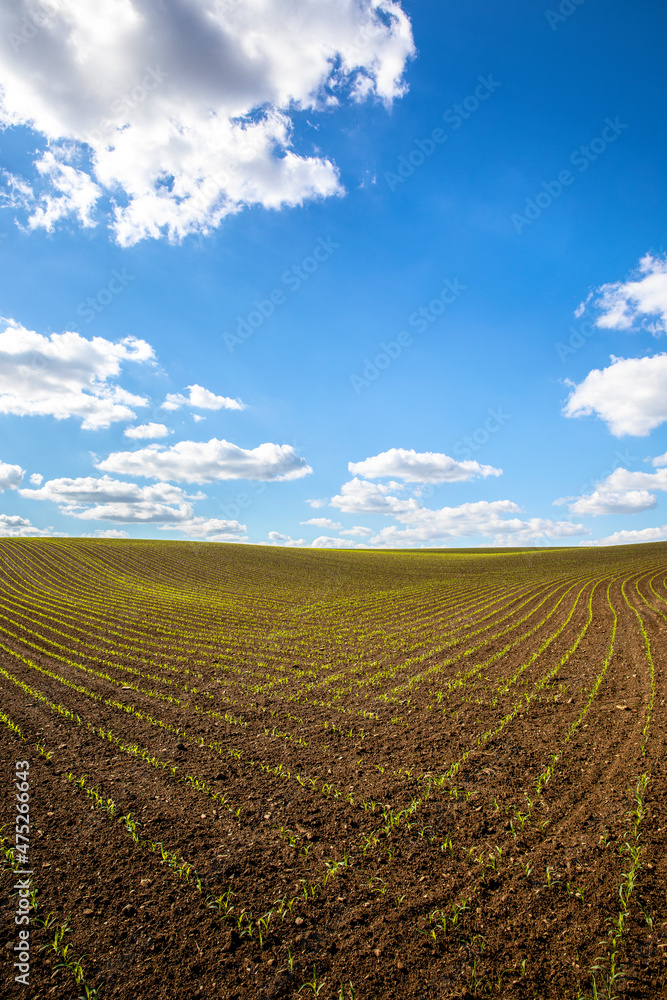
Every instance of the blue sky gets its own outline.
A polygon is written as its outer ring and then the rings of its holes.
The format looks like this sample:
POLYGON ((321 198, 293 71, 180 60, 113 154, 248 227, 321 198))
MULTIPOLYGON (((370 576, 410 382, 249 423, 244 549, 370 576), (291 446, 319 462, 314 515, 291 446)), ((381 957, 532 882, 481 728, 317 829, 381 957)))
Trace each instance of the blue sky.
POLYGON ((197 0, 165 3, 160 14, 148 0, 101 0, 88 10, 71 0, 6 0, 0 11, 2 114, 0 212, 0 533, 100 535, 347 547, 606 544, 667 538, 667 274, 663 52, 667 13, 657 1, 630 8, 617 0, 526 1, 509 12, 490 0, 392 3, 387 0, 197 0))

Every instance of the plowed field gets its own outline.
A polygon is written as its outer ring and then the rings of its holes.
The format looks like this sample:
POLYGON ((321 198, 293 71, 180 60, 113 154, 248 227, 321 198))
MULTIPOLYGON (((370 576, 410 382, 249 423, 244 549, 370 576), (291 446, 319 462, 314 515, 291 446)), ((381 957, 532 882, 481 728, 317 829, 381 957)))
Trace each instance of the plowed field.
POLYGON ((529 998, 667 998, 667 544, 601 549, 338 552, 223 545, 96 540, 0 539, 0 783, 2 996, 35 998, 170 998, 375 1000, 495 997, 529 998), (29 930, 29 987, 15 982, 16 969, 23 930, 29 930))

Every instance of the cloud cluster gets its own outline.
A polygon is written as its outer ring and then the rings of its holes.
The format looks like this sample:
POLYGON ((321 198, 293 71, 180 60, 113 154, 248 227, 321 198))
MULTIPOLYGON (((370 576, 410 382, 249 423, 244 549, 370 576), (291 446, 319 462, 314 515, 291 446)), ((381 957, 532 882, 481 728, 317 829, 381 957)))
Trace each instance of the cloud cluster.
POLYGON ((23 478, 25 471, 18 465, 8 464, 0 461, 0 491, 10 488, 15 488, 19 486, 23 478))
POLYGON ((168 410, 177 410, 184 406, 194 408, 214 410, 227 409, 241 410, 246 407, 240 400, 217 395, 202 386, 195 384, 186 387, 190 390, 188 397, 180 393, 174 394, 168 394, 162 408, 168 410))
POLYGON ((115 452, 96 464, 100 470, 117 474, 181 482, 207 483, 224 480, 241 479, 266 481, 273 480, 283 481, 301 478, 313 472, 304 459, 298 457, 291 446, 265 443, 253 449, 244 449, 225 440, 214 438, 203 442, 181 441, 170 447, 154 444, 136 451, 115 452))
MULTIPOLYGON (((367 537, 369 545, 385 547, 436 545, 453 539, 480 535, 493 538, 495 544, 528 544, 545 539, 559 539, 588 533, 582 524, 539 518, 524 519, 508 516, 522 512, 517 503, 507 500, 470 502, 455 507, 427 508, 416 498, 403 499, 393 495, 391 485, 372 483, 356 477, 343 485, 340 492, 330 500, 331 505, 345 513, 364 514, 381 514, 392 518, 396 523, 376 531, 360 526, 340 533, 352 537, 367 537)), ((334 544, 326 535, 316 540, 318 547, 334 544)), ((339 540, 341 544, 349 544, 347 540, 339 540)))
POLYGON ((228 215, 250 205, 278 208, 336 194, 342 190, 336 165, 327 157, 293 149, 291 113, 298 109, 316 109, 374 96, 388 104, 404 92, 403 72, 414 50, 410 23, 397 0, 242 0, 193 0, 156 4, 148 0, 96 0, 95 5, 66 0, 42 4, 37 31, 24 32, 25 22, 35 25, 33 0, 15 0, 0 7, 0 123, 11 126, 28 125, 48 140, 48 148, 34 161, 41 182, 33 192, 22 179, 15 179, 15 198, 29 210, 29 226, 50 229, 67 215, 91 226, 110 200, 112 228, 119 243, 126 246, 150 236, 179 240, 191 233, 208 233, 228 215))
POLYGON ((277 531, 270 531, 268 534, 269 544, 287 547, 299 547, 305 545, 305 539, 294 539, 290 536, 277 531))
MULTIPOLYGON (((245 540, 246 526, 236 521, 194 516, 193 501, 204 499, 203 494, 188 495, 179 487, 162 482, 149 486, 141 486, 104 476, 98 477, 61 478, 48 481, 39 489, 23 489, 19 491, 22 497, 29 500, 50 501, 58 504, 61 513, 85 521, 103 520, 118 524, 155 525, 161 530, 177 530, 189 537, 214 541, 245 540)), ((126 532, 116 529, 100 529, 95 533, 100 537, 127 537, 126 532)))
POLYGON ((414 450, 393 448, 357 463, 350 462, 348 468, 353 475, 373 479, 392 476, 413 483, 435 483, 468 481, 477 477, 500 476, 503 470, 471 460, 459 462, 443 453, 424 452, 419 454, 414 450))
POLYGON ((565 405, 563 413, 567 418, 596 414, 605 421, 612 434, 618 437, 625 435, 645 436, 667 420, 667 352, 649 357, 628 359, 613 357, 610 367, 592 370, 579 385, 575 385, 565 405))
MULTIPOLYGON (((556 500, 555 505, 567 505, 572 514, 596 516, 614 514, 631 514, 653 509, 657 504, 656 497, 651 491, 667 491, 667 468, 660 468, 656 473, 640 472, 632 472, 623 467, 619 467, 595 485, 595 489, 592 493, 578 497, 567 497, 556 500)), ((667 464, 663 461, 664 456, 653 459, 653 465, 657 467, 667 464)))
POLYGON ((132 439, 151 439, 165 437, 171 433, 167 426, 163 424, 154 422, 147 423, 149 424, 138 425, 126 428, 123 435, 132 439))
POLYGON ((178 487, 165 483, 142 487, 105 476, 100 478, 91 477, 61 478, 48 481, 38 489, 21 489, 19 494, 25 499, 55 502, 61 507, 61 513, 84 520, 106 520, 118 523, 152 523, 181 522, 192 517, 193 507, 189 497, 178 487))
POLYGON ((630 330, 640 323, 656 335, 667 333, 667 258, 661 258, 648 253, 641 259, 634 280, 606 284, 590 295, 588 300, 580 305, 577 314, 581 315, 591 298, 599 313, 595 321, 596 325, 601 328, 623 330, 630 330))
POLYGON ((310 525, 322 528, 327 528, 331 530, 338 530, 343 528, 342 524, 335 522, 328 518, 311 518, 300 523, 304 525, 310 525))
MULTIPOLYGON (((638 358, 611 357, 611 363, 608 367, 591 371, 579 385, 574 385, 563 411, 566 417, 578 417, 595 414, 605 421, 611 433, 617 436, 627 435, 645 436, 667 420, 667 354, 661 354, 638 358)), ((667 333, 667 258, 648 253, 641 260, 632 280, 609 283, 592 292, 575 312, 580 317, 591 303, 598 313, 594 324, 602 329, 631 330, 641 326, 657 336, 667 333)))
POLYGON ((634 530, 622 530, 598 540, 589 540, 581 542, 580 545, 595 546, 621 545, 663 541, 667 540, 667 524, 659 527, 649 528, 634 530))
POLYGON ((62 533, 57 532, 51 527, 41 529, 34 527, 28 519, 15 515, 0 514, 0 536, 7 537, 63 537, 62 533))
POLYGON ((148 399, 131 394, 113 381, 125 363, 144 364, 154 362, 154 350, 145 341, 130 337, 114 343, 98 336, 89 340, 74 332, 67 332, 45 336, 29 330, 12 320, 6 320, 0 336, 0 413, 24 416, 32 415, 51 416, 57 419, 77 418, 84 429, 98 429, 107 427, 114 422, 134 419, 136 415, 131 407, 148 406, 148 399))

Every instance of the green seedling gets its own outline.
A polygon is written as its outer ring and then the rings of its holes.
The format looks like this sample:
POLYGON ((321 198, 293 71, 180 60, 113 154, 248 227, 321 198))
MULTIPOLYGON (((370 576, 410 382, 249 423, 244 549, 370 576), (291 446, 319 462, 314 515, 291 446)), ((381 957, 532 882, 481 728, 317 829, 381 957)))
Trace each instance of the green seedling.
POLYGON ((299 993, 305 989, 310 989, 313 994, 317 996, 324 987, 325 981, 323 981, 318 985, 317 981, 316 966, 313 964, 313 977, 311 981, 308 981, 301 986, 298 991, 299 993))

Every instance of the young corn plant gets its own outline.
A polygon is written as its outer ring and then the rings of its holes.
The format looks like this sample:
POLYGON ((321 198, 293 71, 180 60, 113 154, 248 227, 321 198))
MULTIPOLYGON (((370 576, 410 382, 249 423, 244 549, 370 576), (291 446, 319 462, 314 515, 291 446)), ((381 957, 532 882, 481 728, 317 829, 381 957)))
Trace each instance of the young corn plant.
POLYGON ((317 979, 316 966, 313 964, 313 976, 312 980, 308 981, 301 986, 298 991, 300 993, 304 990, 310 990, 315 996, 319 995, 325 984, 325 979, 318 985, 317 979))

